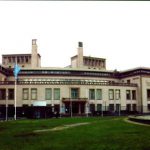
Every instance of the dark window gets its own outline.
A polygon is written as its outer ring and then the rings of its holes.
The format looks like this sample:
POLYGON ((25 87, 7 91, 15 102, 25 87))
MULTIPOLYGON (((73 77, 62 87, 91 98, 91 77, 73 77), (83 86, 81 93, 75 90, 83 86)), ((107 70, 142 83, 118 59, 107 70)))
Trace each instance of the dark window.
POLYGON ((102 104, 97 104, 97 111, 101 111, 102 109, 102 104))
POLYGON ((109 104, 109 111, 114 111, 114 104, 109 104))
POLYGON ((132 99, 135 100, 136 100, 136 90, 132 90, 132 99))
POLYGON ((147 89, 147 99, 150 100, 150 89, 147 89))
POLYGON ((6 100, 6 89, 0 89, 0 100, 6 100))
POLYGON ((134 104, 132 105, 133 111, 137 111, 136 106, 137 108, 136 104, 134 104))
POLYGON ((131 111, 131 104, 127 104, 126 107, 126 109, 128 112, 131 111))
POLYGON ((148 110, 150 110, 150 104, 147 105, 148 110))
POLYGON ((116 104, 116 111, 119 112, 119 111, 121 108, 120 109, 120 104, 116 104))
POLYGON ((127 83, 130 83, 130 80, 127 80, 127 83))
POLYGON ((8 100, 14 100, 14 89, 8 89, 8 100))
POLYGON ((95 111, 95 104, 90 104, 90 111, 91 113, 95 111))
POLYGON ((28 61, 28 57, 25 58, 26 62, 27 64, 29 60, 28 61))
POLYGON ((126 90, 126 98, 127 100, 131 100, 131 95, 130 90, 126 90))

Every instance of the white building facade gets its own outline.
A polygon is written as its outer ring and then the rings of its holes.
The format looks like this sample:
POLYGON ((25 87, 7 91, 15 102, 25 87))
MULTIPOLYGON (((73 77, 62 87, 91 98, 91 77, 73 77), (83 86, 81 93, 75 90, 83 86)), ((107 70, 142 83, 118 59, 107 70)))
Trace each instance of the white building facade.
POLYGON ((110 71, 106 69, 106 59, 102 58, 94 57, 88 57, 83 55, 83 43, 79 42, 76 56, 71 57, 71 64, 69 67, 61 68, 47 68, 41 67, 41 58, 37 51, 37 44, 35 38, 32 42, 32 54, 18 54, 2 55, 2 64, 0 67, 0 113, 2 117, 6 115, 5 109, 8 108, 8 116, 14 116, 15 96, 15 91, 13 71, 13 66, 16 61, 20 65, 21 69, 18 76, 17 83, 17 93, 16 97, 17 115, 19 117, 25 116, 26 117, 51 117, 54 112, 63 116, 73 116, 80 115, 78 116, 95 115, 120 115, 138 113, 150 113, 150 68, 137 68, 124 71, 120 72, 115 70, 116 71, 110 71), (27 60, 25 59, 29 56, 27 60))

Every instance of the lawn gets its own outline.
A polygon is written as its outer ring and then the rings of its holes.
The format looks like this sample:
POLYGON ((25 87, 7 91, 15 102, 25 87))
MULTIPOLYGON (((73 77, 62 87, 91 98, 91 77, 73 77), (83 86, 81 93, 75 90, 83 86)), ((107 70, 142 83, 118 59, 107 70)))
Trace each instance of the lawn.
POLYGON ((5 122, 0 122, 0 150, 150 150, 150 126, 143 126, 129 123, 124 121, 124 117, 106 117, 88 118, 67 118, 40 120, 21 120, 5 122), (33 132, 36 130, 51 129, 55 127, 60 127, 65 125, 79 123, 84 123, 90 123, 89 124, 67 128, 63 130, 55 131, 37 132, 39 133, 33 132))

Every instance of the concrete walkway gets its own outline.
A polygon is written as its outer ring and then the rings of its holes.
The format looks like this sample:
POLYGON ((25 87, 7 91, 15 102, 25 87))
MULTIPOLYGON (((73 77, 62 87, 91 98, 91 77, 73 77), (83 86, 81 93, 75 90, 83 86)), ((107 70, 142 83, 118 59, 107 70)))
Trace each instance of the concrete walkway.
POLYGON ((83 123, 79 123, 71 124, 60 126, 55 127, 51 129, 45 129, 39 130, 35 130, 32 132, 38 133, 43 132, 54 131, 58 131, 70 128, 84 125, 90 124, 90 122, 85 122, 83 123))

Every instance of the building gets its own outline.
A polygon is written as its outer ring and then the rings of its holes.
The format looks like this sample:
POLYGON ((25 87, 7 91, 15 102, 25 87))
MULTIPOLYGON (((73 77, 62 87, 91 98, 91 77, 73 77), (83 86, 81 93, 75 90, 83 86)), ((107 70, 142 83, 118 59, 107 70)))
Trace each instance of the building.
POLYGON ((17 117, 25 116, 30 117, 50 117, 55 112, 65 116, 83 115, 118 115, 122 114, 145 113, 150 113, 150 68, 137 68, 121 71, 114 70, 114 71, 107 70, 106 65, 106 59, 102 58, 89 57, 83 55, 83 42, 78 42, 77 55, 71 57, 71 64, 69 67, 61 68, 47 68, 41 67, 41 57, 38 53, 37 42, 34 38, 32 41, 32 54, 18 54, 2 55, 2 64, 0 67, 0 116, 5 116, 7 105, 8 107, 8 116, 13 118, 14 114, 15 94, 13 68, 15 61, 20 65, 21 69, 18 76, 17 83, 17 96, 16 100, 17 112, 17 117))

